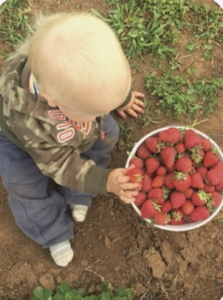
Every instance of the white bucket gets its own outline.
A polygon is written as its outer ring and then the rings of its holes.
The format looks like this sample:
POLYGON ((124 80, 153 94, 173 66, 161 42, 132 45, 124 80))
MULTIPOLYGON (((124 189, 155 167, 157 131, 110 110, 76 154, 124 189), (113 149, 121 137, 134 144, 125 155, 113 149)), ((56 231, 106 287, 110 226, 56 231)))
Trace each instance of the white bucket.
MULTIPOLYGON (((143 219, 144 221, 148 223, 152 226, 161 229, 169 231, 178 232, 187 231, 195 229, 200 227, 204 225, 214 218, 218 213, 221 209, 223 205, 223 198, 220 204, 206 220, 183 224, 177 225, 159 225, 153 224, 150 219, 144 218, 143 219)), ((183 126, 179 126, 173 125, 175 126, 168 126, 155 130, 151 132, 146 135, 135 144, 131 152, 128 157, 125 167, 128 167, 130 159, 134 156, 137 151, 138 147, 148 138, 156 135, 161 131, 166 130, 166 129, 175 127, 176 128, 183 128, 187 130, 191 129, 195 131, 197 133, 204 138, 208 139, 211 143, 217 150, 220 158, 223 162, 223 154, 219 146, 209 137, 205 134, 193 128, 191 128, 183 126)), ((132 204, 132 205, 134 209, 141 218, 141 213, 139 208, 133 203, 132 204)))

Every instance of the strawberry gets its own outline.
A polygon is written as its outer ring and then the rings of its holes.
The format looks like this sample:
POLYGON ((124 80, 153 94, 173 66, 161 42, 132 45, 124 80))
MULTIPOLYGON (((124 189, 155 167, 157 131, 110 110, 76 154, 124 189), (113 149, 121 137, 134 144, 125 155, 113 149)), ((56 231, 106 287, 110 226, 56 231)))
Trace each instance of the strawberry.
POLYGON ((165 148, 161 150, 160 157, 162 158, 163 162, 166 167, 172 167, 174 165, 175 159, 177 153, 175 148, 171 146, 169 146, 165 147, 165 148))
POLYGON ((182 172, 175 172, 174 175, 174 177, 172 181, 173 182, 173 186, 179 191, 183 192, 187 190, 190 187, 191 183, 191 178, 189 174, 186 174, 182 172))
POLYGON ((155 201, 159 204, 163 204, 165 200, 164 196, 163 189, 159 188, 156 188, 152 189, 150 192, 149 190, 148 197, 150 199, 157 200, 155 201))
POLYGON ((167 214, 162 212, 158 212, 155 216, 154 218, 155 220, 155 224, 158 225, 164 225, 168 223, 169 219, 167 214))
POLYGON ((221 201, 221 194, 215 191, 214 191, 210 193, 212 201, 211 204, 213 208, 214 206, 214 208, 220 205, 221 201))
POLYGON ((179 153, 184 153, 186 149, 184 145, 184 143, 180 142, 178 143, 177 143, 175 147, 178 154, 179 153))
POLYGON ((211 185, 204 183, 204 185, 203 190, 208 193, 213 192, 215 189, 216 188, 212 185, 211 185))
POLYGON ((150 174, 156 171, 156 170, 160 165, 160 163, 158 159, 153 157, 146 159, 145 164, 147 172, 150 174))
POLYGON ((158 138, 159 136, 160 141, 169 143, 174 144, 178 143, 181 137, 181 133, 180 132, 177 128, 173 127, 174 128, 169 128, 165 130, 161 131, 158 134, 158 138))
POLYGON ((184 204, 182 205, 181 209, 184 214, 189 215, 191 214, 194 209, 194 205, 193 204, 190 200, 186 200, 184 204))
POLYGON ((208 193, 202 190, 194 192, 192 196, 191 201, 195 206, 202 206, 206 205, 210 197, 208 193))
POLYGON ((141 144, 137 150, 136 154, 137 156, 138 157, 142 159, 144 159, 148 158, 151 153, 146 146, 144 142, 143 144, 141 144))
POLYGON ((167 189, 171 190, 174 189, 173 181, 175 174, 174 172, 170 172, 172 173, 167 173, 165 177, 164 178, 164 185, 167 189))
POLYGON ((188 129, 185 134, 184 137, 184 144, 186 148, 187 149, 192 148, 197 145, 200 145, 202 143, 202 139, 194 130, 190 129, 188 129))
POLYGON ((209 184, 213 185, 217 185, 223 180, 223 176, 221 174, 218 170, 219 169, 211 169, 210 171, 209 169, 206 175, 206 178, 209 184))
POLYGON ((208 169, 202 166, 201 166, 197 168, 196 171, 201 174, 202 178, 205 179, 206 177, 206 176, 208 169))
POLYGON ((201 145, 198 145, 190 149, 191 153, 190 157, 194 163, 194 165, 198 164, 203 160, 204 156, 205 153, 201 147, 201 145))
POLYGON ((166 175, 167 171, 167 169, 163 166, 161 166, 157 168, 156 173, 157 176, 162 176, 166 175))
POLYGON ((184 193, 177 191, 173 191, 170 195, 170 201, 173 208, 176 209, 180 208, 185 202, 186 201, 186 197, 184 193))
POLYGON ((156 176, 152 181, 152 186, 153 188, 162 187, 164 183, 164 177, 162 176, 156 176))
POLYGON ((204 167, 208 167, 212 166, 218 162, 219 160, 218 156, 213 152, 208 151, 208 152, 205 153, 203 161, 203 165, 204 167))
POLYGON ((135 183, 142 182, 143 175, 143 171, 141 169, 133 168, 128 170, 127 171, 127 175, 130 179, 131 182, 135 183))
POLYGON ((137 196, 135 196, 135 200, 134 201, 135 205, 140 206, 145 202, 146 198, 146 194, 142 192, 139 192, 137 196))
POLYGON ((166 201, 162 204, 161 209, 161 211, 165 213, 166 212, 168 212, 172 210, 172 206, 170 201, 166 201))
POLYGON ((194 189, 190 188, 189 188, 183 193, 185 193, 186 199, 191 199, 192 196, 194 192, 194 189))
POLYGON ((190 175, 191 179, 191 186, 192 188, 203 189, 204 185, 204 182, 202 177, 200 173, 196 172, 194 173, 193 173, 190 175))
POLYGON ((170 224, 173 225, 178 225, 185 224, 185 220, 183 218, 183 213, 181 209, 176 209, 178 210, 173 210, 172 215, 171 213, 170 224))
POLYGON ((152 200, 153 199, 149 199, 147 200, 146 200, 143 204, 141 208, 141 214, 142 218, 154 218, 158 211, 159 212, 160 210, 160 205, 157 204, 156 201, 152 200))
POLYGON ((210 212, 208 208, 205 206, 201 206, 203 207, 195 207, 194 211, 191 213, 190 217, 191 221, 200 221, 205 220, 210 216, 210 212))
POLYGON ((216 191, 221 192, 223 191, 223 179, 219 184, 215 186, 216 191))
POLYGON ((210 151, 211 150, 211 146, 212 146, 210 141, 208 139, 204 138, 203 140, 202 138, 201 146, 205 152, 210 151))
POLYGON ((129 164, 129 165, 133 165, 136 167, 134 168, 141 169, 143 168, 143 163, 142 159, 135 157, 134 157, 130 159, 129 164))
POLYGON ((160 151, 160 141, 158 137, 150 137, 146 139, 145 142, 145 143, 147 147, 152 153, 156 153, 160 151))
POLYGON ((192 162, 190 158, 186 156, 181 156, 183 157, 178 158, 176 162, 175 163, 175 168, 176 170, 181 172, 188 173, 192 171, 193 167, 192 162))
POLYGON ((152 188, 152 181, 148 174, 144 174, 142 181, 142 184, 141 191, 146 193, 150 191, 152 188))
POLYGON ((211 169, 218 170, 219 173, 222 177, 223 180, 223 162, 222 161, 218 161, 218 162, 210 168, 213 168, 211 169))

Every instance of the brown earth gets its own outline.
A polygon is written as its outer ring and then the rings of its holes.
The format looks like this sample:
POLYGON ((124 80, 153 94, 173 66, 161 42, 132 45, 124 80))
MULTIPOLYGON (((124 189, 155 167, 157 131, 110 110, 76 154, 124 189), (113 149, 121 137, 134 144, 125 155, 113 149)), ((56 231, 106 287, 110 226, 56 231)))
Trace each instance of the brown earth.
MULTIPOLYGON (((223 223, 219 222, 223 219, 223 212, 220 212, 214 220, 196 230, 178 233, 164 231, 150 227, 141 220, 131 206, 123 204, 116 198, 96 197, 84 223, 74 225, 76 236, 72 243, 75 254, 73 261, 68 267, 64 268, 57 267, 52 260, 48 251, 43 249, 24 235, 17 227, 7 202, 7 193, 1 183, 0 200, 0 300, 27 300, 31 298, 33 288, 38 285, 54 289, 58 283, 65 281, 74 287, 84 287, 90 292, 94 291, 96 285, 102 281, 107 280, 114 288, 122 285, 133 288, 136 300, 161 300, 165 299, 178 300, 220 300, 223 294, 223 223)), ((179 49, 178 58, 181 63, 181 71, 185 69, 192 64, 200 78, 208 76, 222 77, 223 72, 223 54, 222 47, 216 45, 211 61, 206 61, 198 55, 194 55, 184 58, 183 47, 188 39, 186 32, 178 44, 179 49)), ((218 95, 219 109, 204 122, 199 124, 195 127, 210 136, 223 150, 223 133, 222 129, 223 117, 223 93, 218 95)), ((33 10, 40 10, 45 11, 47 5, 51 11, 78 9, 85 10, 92 8, 102 11, 106 10, 105 1, 95 0, 69 1, 69 4, 58 7, 57 2, 52 0, 42 1, 33 0, 33 10)), ((150 124, 143 129, 130 117, 124 124, 133 126, 133 141, 137 142, 143 135, 155 129, 173 123, 168 119, 164 118, 162 123, 156 125, 150 124)), ((146 93, 144 86, 144 76, 151 70, 150 65, 151 58, 148 58, 146 65, 138 62, 140 73, 133 71, 133 89, 146 93)), ((126 151, 122 150, 122 139, 113 153, 113 167, 123 167, 127 158, 126 151)), ((212 1, 199 0, 200 3, 215 5, 212 1)), ((150 96, 146 94, 145 100, 149 102, 150 96)), ((180 123, 187 125, 185 121, 180 123)))

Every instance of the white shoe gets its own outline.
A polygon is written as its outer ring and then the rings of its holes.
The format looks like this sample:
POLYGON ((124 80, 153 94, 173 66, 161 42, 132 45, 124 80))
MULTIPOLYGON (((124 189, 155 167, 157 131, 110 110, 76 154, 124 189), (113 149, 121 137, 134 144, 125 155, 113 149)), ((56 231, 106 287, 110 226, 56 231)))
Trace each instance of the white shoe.
POLYGON ((88 209, 88 206, 83 205, 79 205, 74 204, 70 205, 72 211, 72 215, 73 219, 77 222, 83 222, 85 220, 88 209))
POLYGON ((49 248, 52 257, 57 265, 62 267, 66 267, 73 258, 74 253, 71 247, 70 241, 68 240, 57 244, 50 247, 49 248))

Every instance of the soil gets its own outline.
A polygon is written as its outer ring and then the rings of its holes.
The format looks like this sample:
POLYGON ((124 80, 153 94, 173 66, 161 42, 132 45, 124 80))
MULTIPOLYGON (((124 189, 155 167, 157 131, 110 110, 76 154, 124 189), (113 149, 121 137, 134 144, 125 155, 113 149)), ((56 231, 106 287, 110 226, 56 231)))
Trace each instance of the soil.
MULTIPOLYGON (((66 281, 72 287, 85 287, 89 293, 94 292, 96 285, 107 280, 115 288, 121 285, 133 288, 136 300, 161 300, 165 299, 180 300, 219 300, 223 295, 223 234, 222 211, 210 222, 200 228, 190 231, 177 233, 156 229, 145 224, 138 216, 131 205, 125 205, 115 197, 108 198, 99 196, 95 198, 85 221, 74 225, 76 235, 72 243, 75 254, 73 261, 65 268, 57 267, 51 258, 48 250, 42 248, 27 237, 20 231, 15 222, 7 202, 7 192, 1 183, 0 191, 0 300, 30 300, 34 287, 41 285, 45 288, 55 288, 59 282, 66 281)), ((200 55, 191 55, 185 59, 184 46, 189 38, 185 31, 178 45, 179 52, 178 57, 181 63, 181 71, 185 69, 192 64, 200 78, 208 76, 222 77, 223 72, 223 48, 216 44, 211 62, 205 61, 200 55)), ((100 11, 106 11, 105 1, 101 0, 81 1, 74 0, 60 6, 57 5, 57 1, 48 0, 42 1, 33 0, 33 11, 45 11, 46 5, 50 11, 69 10, 87 10, 94 8, 100 11)), ((195 127, 210 136, 223 150, 223 92, 218 95, 219 109, 204 121, 195 127)), ((140 72, 133 72, 133 89, 146 93, 145 100, 149 102, 150 98, 145 89, 144 76, 151 71, 150 62, 152 57, 148 57, 147 64, 137 61, 140 72)), ((167 125, 172 124, 172 120, 165 118, 158 124, 150 124, 142 129, 135 120, 129 118, 124 124, 134 126, 132 141, 137 142, 142 136, 155 129, 167 125)), ((124 167, 127 157, 127 152, 122 147, 122 142, 121 138, 113 154, 113 167, 124 167)), ((203 4, 217 5, 212 1, 199 0, 203 4)), ((122 121, 116 114, 117 121, 122 121)), ((180 123, 186 126, 186 121, 180 123)), ((3 46, 4 42, 0 41, 3 46)))

